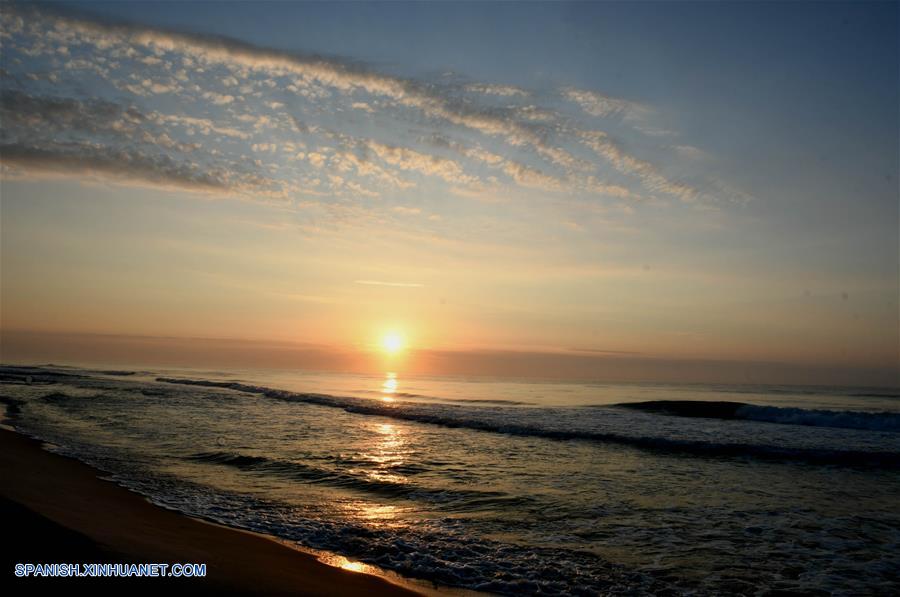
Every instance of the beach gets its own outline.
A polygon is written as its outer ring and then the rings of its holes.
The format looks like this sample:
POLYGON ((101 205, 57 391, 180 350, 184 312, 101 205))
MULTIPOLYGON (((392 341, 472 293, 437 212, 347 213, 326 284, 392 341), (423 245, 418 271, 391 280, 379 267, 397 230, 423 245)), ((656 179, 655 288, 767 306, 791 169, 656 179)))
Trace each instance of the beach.
POLYGON ((153 505, 141 497, 98 477, 98 472, 76 460, 44 451, 39 442, 3 428, 0 432, 0 493, 6 529, 5 584, 38 586, 43 584, 75 586, 88 581, 94 588, 143 589, 153 586, 175 591, 312 595, 413 595, 417 593, 376 576, 354 572, 323 564, 310 554, 299 551, 267 537, 201 521, 153 505), (120 563, 206 563, 206 578, 140 578, 88 579, 14 578, 13 567, 17 562, 120 563))
POLYGON ((417 2, 0 0, 0 431, 0 492, 6 595, 79 592, 304 595, 691 596, 900 595, 900 265, 898 247, 900 156, 900 1, 850 2, 417 2))

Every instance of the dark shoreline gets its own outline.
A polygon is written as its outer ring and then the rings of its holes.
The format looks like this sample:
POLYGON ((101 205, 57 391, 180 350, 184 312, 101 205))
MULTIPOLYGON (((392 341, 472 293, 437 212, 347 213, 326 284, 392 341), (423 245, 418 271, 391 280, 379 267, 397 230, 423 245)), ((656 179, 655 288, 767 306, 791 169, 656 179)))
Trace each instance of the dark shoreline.
POLYGON ((361 595, 386 596, 419 594, 414 588, 402 587, 378 576, 349 571, 320 562, 316 557, 264 536, 197 520, 156 506, 130 491, 98 478, 98 472, 79 461, 45 451, 37 441, 5 429, 0 430, 0 508, 4 523, 3 585, 20 590, 32 589, 85 587, 87 581, 92 591, 159 591, 198 594, 339 595, 361 595), (206 578, 16 578, 13 565, 23 563, 206 563, 206 578))

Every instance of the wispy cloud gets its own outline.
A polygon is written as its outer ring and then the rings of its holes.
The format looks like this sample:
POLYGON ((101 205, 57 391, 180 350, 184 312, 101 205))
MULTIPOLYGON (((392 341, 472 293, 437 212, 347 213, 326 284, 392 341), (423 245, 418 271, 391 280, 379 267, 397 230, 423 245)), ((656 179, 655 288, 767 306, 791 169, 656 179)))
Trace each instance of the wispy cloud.
MULTIPOLYGON (((659 196, 699 203, 725 187, 720 184, 702 188, 702 178, 693 176, 691 184, 670 177, 662 167, 629 151, 588 116, 618 118, 636 130, 652 130, 651 107, 590 90, 563 88, 555 101, 515 86, 490 82, 455 82, 421 80, 383 72, 355 62, 263 47, 229 38, 89 19, 41 6, 13 4, 0 14, 0 33, 10 68, 3 71, 3 175, 30 170, 32 175, 53 171, 76 175, 78 170, 157 185, 169 178, 173 185, 264 198, 278 197, 299 202, 308 197, 369 200, 440 183, 456 195, 478 197, 493 188, 507 195, 518 193, 567 194, 609 201, 659 196), (583 114, 560 112, 559 97, 578 106, 583 114), (405 133, 413 127, 429 133, 412 138, 405 133)), ((683 163, 689 144, 669 142, 664 148, 683 163)))
POLYGON ((530 95, 528 91, 514 86, 494 84, 479 83, 466 86, 466 90, 473 92, 504 97, 514 97, 519 96, 526 97, 530 95))
POLYGON ((81 100, 33 95, 14 90, 0 91, 0 121, 4 122, 0 136, 0 161, 6 175, 21 175, 23 170, 33 177, 43 174, 79 174, 94 177, 104 177, 118 182, 168 186, 191 191, 227 193, 248 190, 267 195, 278 191, 275 185, 250 167, 234 163, 217 167, 205 162, 200 143, 176 141, 166 130, 153 125, 159 120, 159 115, 148 116, 133 105, 123 105, 100 99, 81 100))
POLYGON ((600 117, 618 116, 628 121, 641 121, 646 119, 652 112, 650 108, 640 103, 613 97, 598 92, 571 88, 565 88, 562 93, 565 98, 580 105, 583 110, 589 114, 600 117))
POLYGON ((419 283, 398 282, 394 282, 374 280, 355 280, 355 284, 367 285, 380 286, 395 287, 418 288, 424 287, 424 285, 419 283))
POLYGON ((92 146, 80 143, 60 143, 53 146, 36 147, 25 144, 0 144, 0 163, 5 167, 21 167, 32 173, 47 172, 76 173, 86 175, 110 176, 115 180, 147 183, 153 186, 171 187, 192 191, 222 191, 228 188, 227 174, 223 173, 214 173, 184 161, 176 161, 164 155, 146 155, 137 150, 124 150, 114 151, 109 148, 92 146))
POLYGON ((675 196, 684 201, 689 202, 696 200, 701 194, 697 189, 685 183, 671 181, 659 171, 657 167, 647 161, 639 159, 627 153, 603 131, 581 131, 580 136, 583 143, 592 149, 600 156, 605 158, 620 172, 633 175, 639 178, 647 189, 675 196))

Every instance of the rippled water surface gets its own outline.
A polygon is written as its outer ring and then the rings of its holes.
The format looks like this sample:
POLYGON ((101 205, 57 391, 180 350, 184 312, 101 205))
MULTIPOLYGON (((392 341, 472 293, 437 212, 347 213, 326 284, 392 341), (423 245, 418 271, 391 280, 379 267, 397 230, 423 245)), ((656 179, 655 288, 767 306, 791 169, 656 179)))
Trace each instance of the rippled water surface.
POLYGON ((15 426, 111 473, 118 482, 184 512, 263 532, 441 584, 504 593, 596 594, 605 592, 756 593, 779 591, 885 594, 900 589, 900 391, 887 389, 576 384, 403 378, 390 372, 383 377, 255 371, 102 371, 49 367, 0 367, 9 419, 15 426))

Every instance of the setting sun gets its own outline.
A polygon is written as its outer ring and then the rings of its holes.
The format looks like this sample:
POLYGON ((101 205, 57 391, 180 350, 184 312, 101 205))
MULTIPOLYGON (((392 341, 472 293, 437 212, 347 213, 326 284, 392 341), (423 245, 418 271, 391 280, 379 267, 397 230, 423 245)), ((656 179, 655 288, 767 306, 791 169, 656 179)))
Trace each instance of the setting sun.
POLYGON ((382 339, 382 346, 385 351, 391 354, 395 354, 403 349, 405 345, 405 341, 402 335, 395 332, 391 332, 386 334, 382 339))

